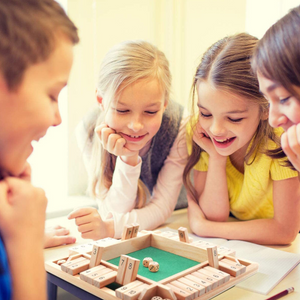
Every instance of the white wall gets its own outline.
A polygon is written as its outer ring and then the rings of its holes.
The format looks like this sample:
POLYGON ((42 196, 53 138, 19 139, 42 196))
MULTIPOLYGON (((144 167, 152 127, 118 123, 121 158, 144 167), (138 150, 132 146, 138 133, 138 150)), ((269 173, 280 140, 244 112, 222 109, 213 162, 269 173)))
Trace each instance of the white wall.
POLYGON ((69 15, 79 28, 81 41, 76 50, 75 61, 69 86, 69 111, 68 120, 69 132, 68 185, 70 194, 77 194, 82 192, 86 185, 86 174, 81 162, 81 155, 78 150, 73 132, 76 125, 82 117, 95 103, 94 94, 98 70, 102 59, 108 50, 114 45, 124 40, 131 39, 144 39, 151 42, 164 52, 169 60, 173 77, 173 98, 184 105, 187 105, 193 74, 202 53, 213 43, 226 35, 245 31, 246 0, 240 0, 143 0, 84 0, 71 0, 69 4, 69 15))
POLYGON ((193 76, 200 58, 205 50, 213 43, 227 35, 245 31, 246 9, 247 0, 100 0, 62 0, 68 2, 67 10, 70 17, 79 29, 80 44, 75 47, 75 59, 67 90, 67 100, 62 100, 64 113, 62 125, 57 128, 52 128, 49 133, 38 146, 31 159, 34 163, 33 170, 36 185, 45 188, 49 199, 50 210, 60 209, 73 205, 67 195, 78 195, 84 193, 86 186, 86 172, 83 165, 81 154, 78 149, 74 133, 74 129, 80 120, 95 103, 94 94, 99 66, 102 59, 107 51, 115 44, 128 39, 144 39, 156 45, 160 50, 164 51, 170 63, 171 71, 173 75, 173 99, 187 106, 193 76))

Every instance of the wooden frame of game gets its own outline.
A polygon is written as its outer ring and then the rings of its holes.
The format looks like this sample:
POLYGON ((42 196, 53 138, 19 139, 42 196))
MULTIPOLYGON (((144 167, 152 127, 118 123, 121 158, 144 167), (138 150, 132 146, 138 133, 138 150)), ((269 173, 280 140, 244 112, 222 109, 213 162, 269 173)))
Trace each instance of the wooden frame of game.
MULTIPOLYGON (((57 277, 90 293, 105 300, 135 300, 168 299, 172 300, 181 299, 189 300, 196 299, 202 300, 209 299, 226 290, 256 273, 258 269, 258 264, 239 258, 235 258, 235 252, 230 249, 222 249, 207 243, 193 242, 188 238, 187 231, 181 227, 177 232, 144 231, 137 233, 135 237, 129 237, 127 228, 122 240, 106 239, 70 248, 69 255, 50 261, 46 262, 46 270, 57 277), (140 261, 126 255, 148 247, 153 247, 200 263, 199 264, 157 282, 137 274, 140 261), (121 256, 119 267, 107 261, 121 256), (119 286, 115 291, 107 286, 116 282, 119 286), (220 255, 221 250, 226 253, 220 255)), ((128 229, 131 235, 132 230, 128 229)))

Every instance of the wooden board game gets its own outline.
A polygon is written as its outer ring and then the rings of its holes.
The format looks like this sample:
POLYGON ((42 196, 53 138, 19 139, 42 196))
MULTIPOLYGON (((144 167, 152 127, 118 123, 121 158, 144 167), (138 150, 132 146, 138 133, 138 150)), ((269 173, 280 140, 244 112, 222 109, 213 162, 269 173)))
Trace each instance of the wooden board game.
POLYGON ((122 240, 118 240, 109 238, 69 248, 69 253, 54 260, 46 262, 46 271, 100 298, 107 300, 135 300, 168 299, 172 300, 181 299, 190 300, 194 299, 201 300, 209 299, 224 291, 256 273, 258 269, 258 264, 235 257, 234 250, 216 246, 206 242, 198 241, 193 242, 188 236, 184 228, 180 227, 177 234, 173 232, 145 231, 133 233, 132 227, 128 226, 124 230, 122 240), (152 259, 158 261, 156 268, 157 272, 152 272, 143 265, 142 257, 153 255, 152 259))

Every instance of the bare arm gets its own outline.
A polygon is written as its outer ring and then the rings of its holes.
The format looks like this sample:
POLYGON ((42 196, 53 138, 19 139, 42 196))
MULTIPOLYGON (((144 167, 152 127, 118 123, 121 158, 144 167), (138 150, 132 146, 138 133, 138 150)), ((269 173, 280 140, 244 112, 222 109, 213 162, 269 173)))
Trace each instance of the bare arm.
POLYGON ((229 203, 227 182, 226 173, 226 165, 227 157, 217 153, 211 140, 206 135, 198 123, 192 139, 203 149, 209 154, 208 172, 204 172, 194 171, 194 185, 199 198, 198 201, 201 208, 207 219, 218 222, 222 221, 226 221, 229 215, 230 207, 229 203))
POLYGON ((295 238, 300 228, 300 191, 298 178, 285 179, 287 180, 275 181, 273 189, 274 197, 274 218, 270 219, 260 219, 247 221, 229 222, 216 222, 207 220, 198 205, 190 199, 188 212, 189 216, 189 221, 192 231, 198 235, 206 237, 217 237, 229 239, 238 239, 252 242, 260 244, 287 244, 292 242, 295 238))

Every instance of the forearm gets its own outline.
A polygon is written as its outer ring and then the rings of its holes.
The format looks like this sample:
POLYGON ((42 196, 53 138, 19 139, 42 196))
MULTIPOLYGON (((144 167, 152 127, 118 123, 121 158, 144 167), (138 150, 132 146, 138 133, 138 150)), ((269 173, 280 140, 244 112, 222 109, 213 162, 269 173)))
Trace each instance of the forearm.
POLYGON ((137 166, 131 166, 122 161, 118 156, 116 165, 113 176, 112 184, 103 201, 99 202, 99 206, 101 205, 105 205, 108 211, 114 211, 120 213, 126 213, 130 211, 135 207, 137 194, 138 182, 141 170, 141 158, 137 166))
POLYGON ((228 239, 235 239, 247 241, 259 244, 288 244, 292 242, 295 238, 298 232, 299 228, 290 228, 290 227, 280 223, 274 219, 260 219, 247 221, 227 222, 217 222, 205 220, 206 221, 201 221, 193 219, 193 221, 190 220, 190 225, 193 232, 200 236, 207 237, 216 237, 228 239))
POLYGON ((43 243, 34 244, 24 240, 24 243, 17 245, 7 245, 7 253, 12 277, 13 287, 13 299, 16 300, 30 299, 33 300, 41 300, 46 299, 46 273, 44 267, 43 247, 43 243))
POLYGON ((207 219, 214 221, 226 221, 229 215, 230 207, 228 195, 228 191, 226 173, 226 159, 219 161, 210 158, 209 163, 204 189, 199 198, 199 204, 201 208, 207 219))

